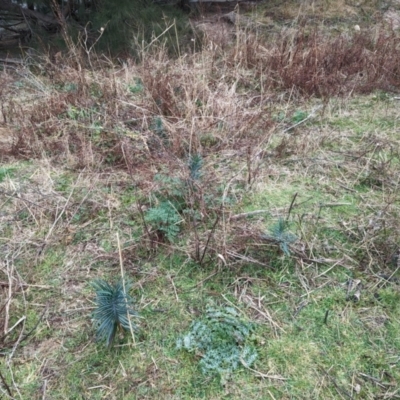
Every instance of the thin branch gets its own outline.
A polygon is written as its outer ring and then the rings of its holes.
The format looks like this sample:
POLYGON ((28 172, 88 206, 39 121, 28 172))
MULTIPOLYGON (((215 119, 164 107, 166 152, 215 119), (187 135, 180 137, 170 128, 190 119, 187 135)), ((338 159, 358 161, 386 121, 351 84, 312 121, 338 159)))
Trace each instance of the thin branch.
POLYGON ((121 275, 122 283, 123 287, 124 297, 127 308, 127 316, 129 324, 129 326, 134 345, 135 343, 135 339, 132 325, 129 311, 129 307, 127 301, 127 296, 126 291, 124 274, 123 263, 122 253, 121 249, 119 236, 118 232, 116 233, 119 256, 121 275))
POLYGON ((282 131, 285 133, 304 123, 315 116, 316 112, 322 108, 324 106, 320 105, 316 107, 311 111, 311 112, 306 118, 291 126, 282 131))
POLYGON ((234 215, 229 219, 233 220, 237 220, 242 219, 247 217, 256 215, 261 214, 270 213, 270 210, 254 210, 256 211, 247 212, 234 215))
POLYGON ((4 386, 5 387, 8 394, 12 399, 13 397, 13 396, 10 388, 2 374, 0 370, 0 378, 4 386))
POLYGON ((322 371, 328 378, 332 383, 340 396, 343 398, 343 395, 350 399, 353 399, 353 396, 348 392, 337 384, 336 380, 321 366, 318 367, 322 370, 322 371))
MULTIPOLYGON (((35 325, 28 333, 21 337, 22 338, 18 341, 21 342, 27 339, 36 329, 43 318, 45 314, 48 309, 47 305, 45 309, 46 310, 44 310, 39 318, 39 319, 35 325)), ((16 324, 15 324, 7 333, 0 338, 0 342, 1 341, 9 334, 16 324)), ((18 322, 18 323, 23 322, 26 320, 26 317, 22 317, 18 322)), ((11 343, 9 342, 4 344, 6 345, 5 346, 9 343, 11 343)))
POLYGON ((53 224, 49 230, 44 240, 47 242, 59 220, 60 220, 63 214, 65 213, 67 205, 68 205, 71 198, 75 190, 76 186, 81 174, 79 174, 78 178, 74 186, 71 191, 67 200, 63 208, 55 220, 53 224))
POLYGON ((263 373, 251 368, 241 359, 241 363, 245 368, 254 373, 259 377, 265 379, 271 379, 283 381, 287 380, 287 378, 284 378, 278 375, 271 375, 263 373))
POLYGON ((204 248, 202 256, 200 260, 200 265, 202 264, 207 250, 212 236, 213 236, 214 232, 220 217, 221 216, 217 215, 216 219, 208 236, 206 244, 204 248))
POLYGON ((293 197, 289 208, 287 216, 286 221, 288 221, 292 210, 296 199, 298 194, 298 192, 296 192, 293 197))

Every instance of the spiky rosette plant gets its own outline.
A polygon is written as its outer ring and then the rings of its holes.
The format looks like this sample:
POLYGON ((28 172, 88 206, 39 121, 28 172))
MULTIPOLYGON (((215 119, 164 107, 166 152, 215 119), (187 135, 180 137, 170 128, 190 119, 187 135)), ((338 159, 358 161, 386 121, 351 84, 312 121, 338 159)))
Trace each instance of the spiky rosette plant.
POLYGON ((106 341, 107 348, 111 346, 118 330, 137 330, 137 325, 130 321, 130 316, 138 316, 137 312, 133 309, 133 298, 127 293, 130 287, 129 283, 124 286, 122 280, 113 285, 103 280, 99 279, 94 281, 92 285, 96 292, 96 309, 93 314, 93 317, 97 326, 97 338, 101 341, 106 341))
POLYGON ((277 243, 282 251, 286 256, 290 256, 290 252, 289 245, 297 241, 297 236, 288 231, 288 225, 286 221, 281 217, 270 229, 270 234, 262 235, 262 238, 270 240, 277 243))

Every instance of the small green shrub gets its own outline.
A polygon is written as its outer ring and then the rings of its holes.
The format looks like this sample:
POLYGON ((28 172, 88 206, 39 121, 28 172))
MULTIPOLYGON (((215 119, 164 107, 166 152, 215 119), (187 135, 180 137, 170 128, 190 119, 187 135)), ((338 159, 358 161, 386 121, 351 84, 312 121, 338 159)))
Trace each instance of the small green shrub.
POLYGON ((301 110, 296 110, 292 117, 292 122, 297 123, 298 123, 304 120, 308 117, 308 114, 305 112, 301 110))
POLYGON ((112 286, 108 282, 99 279, 93 282, 92 285, 96 292, 96 309, 93 314, 93 317, 97 326, 97 338, 101 341, 105 340, 108 348, 110 347, 114 339, 118 329, 124 330, 137 329, 137 326, 128 319, 131 316, 138 316, 137 312, 132 309, 133 300, 128 293, 130 286, 126 284, 124 292, 123 282, 121 281, 112 286))
POLYGON ((175 240, 180 231, 180 224, 182 220, 181 217, 172 203, 168 201, 158 203, 160 204, 157 207, 151 208, 146 212, 145 217, 145 221, 151 225, 154 229, 163 234, 171 243, 175 240))
POLYGON ((270 240, 277 243, 285 255, 290 256, 289 245, 297 241, 297 236, 287 231, 288 225, 286 221, 282 218, 280 218, 277 223, 270 228, 270 233, 263 236, 264 239, 270 240))
POLYGON ((154 193, 155 198, 160 202, 170 202, 178 212, 180 212, 187 208, 187 189, 184 181, 178 177, 174 177, 161 174, 157 174, 154 178, 155 182, 159 185, 159 189, 154 193))
POLYGON ((196 154, 189 157, 187 165, 189 175, 189 179, 182 179, 178 177, 173 177, 161 174, 155 175, 155 180, 160 187, 155 194, 155 197, 161 202, 170 202, 178 212, 184 212, 184 211, 192 208, 195 202, 193 198, 194 192, 199 193, 199 188, 204 189, 201 180, 202 177, 203 159, 200 155, 196 154))
POLYGON ((188 165, 189 169, 189 173, 190 179, 193 181, 199 181, 202 175, 203 159, 200 154, 196 154, 191 156, 190 156, 188 165))
POLYGON ((231 307, 216 308, 208 306, 205 317, 195 321, 191 325, 188 333, 177 339, 177 348, 193 352, 202 357, 199 363, 201 371, 205 374, 213 374, 217 373, 223 375, 231 372, 235 370, 243 364, 248 367, 252 365, 257 357, 257 352, 254 346, 249 343, 249 339, 255 328, 254 324, 240 318, 236 310, 231 307))
POLYGON ((150 126, 150 130, 156 134, 159 138, 164 140, 166 145, 167 143, 168 145, 168 134, 164 126, 163 120, 159 117, 155 117, 151 122, 150 126))
POLYGON ((134 83, 128 85, 128 88, 131 94, 135 94, 142 93, 144 90, 144 88, 142 80, 139 78, 135 78, 134 81, 134 83))

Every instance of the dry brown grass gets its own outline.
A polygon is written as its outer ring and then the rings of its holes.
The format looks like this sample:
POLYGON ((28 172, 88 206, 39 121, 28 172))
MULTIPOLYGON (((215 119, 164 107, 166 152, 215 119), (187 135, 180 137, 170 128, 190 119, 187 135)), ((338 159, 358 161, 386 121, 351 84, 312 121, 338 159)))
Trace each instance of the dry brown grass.
POLYGON ((340 35, 336 38, 328 38, 316 31, 309 34, 301 31, 290 37, 277 37, 280 47, 271 51, 269 69, 265 73, 276 77, 279 84, 286 88, 295 88, 306 94, 327 98, 337 95, 347 95, 351 93, 368 93, 378 89, 389 91, 399 91, 400 81, 398 62, 400 56, 399 39, 394 32, 389 33, 383 29, 376 32, 368 32, 340 35))
POLYGON ((11 154, 25 158, 40 157, 44 154, 61 161, 66 160, 79 168, 101 164, 105 160, 114 166, 138 165, 145 159, 156 159, 162 154, 168 158, 181 158, 196 152, 206 153, 232 148, 245 150, 249 145, 255 149, 268 137, 274 126, 269 114, 270 103, 278 100, 277 91, 293 96, 318 96, 326 103, 333 96, 370 93, 375 90, 397 91, 400 87, 400 48, 399 39, 395 32, 380 27, 367 31, 342 33, 333 36, 317 29, 295 28, 283 30, 278 33, 266 34, 261 27, 237 27, 232 38, 233 42, 219 42, 214 38, 204 38, 203 50, 171 60, 162 46, 155 45, 142 54, 142 64, 135 65, 128 61, 119 67, 104 59, 91 60, 89 65, 87 59, 74 49, 71 54, 40 58, 38 74, 34 74, 26 67, 13 74, 5 71, 1 74, 2 90, 0 94, 3 120, 17 130, 17 138, 11 154), (12 85, 17 80, 25 89, 24 99, 14 95, 12 85), (129 92, 137 79, 143 87, 136 93, 129 92), (96 73, 88 69, 90 65, 97 65, 96 73))
POLYGON ((363 19, 374 19, 379 20, 380 12, 378 11, 380 4, 378 0, 352 1, 339 0, 335 1, 319 0, 312 1, 308 0, 300 3, 295 1, 287 1, 282 4, 280 1, 272 2, 263 7, 264 14, 272 18, 277 21, 302 21, 308 24, 334 23, 340 21, 346 22, 363 19))

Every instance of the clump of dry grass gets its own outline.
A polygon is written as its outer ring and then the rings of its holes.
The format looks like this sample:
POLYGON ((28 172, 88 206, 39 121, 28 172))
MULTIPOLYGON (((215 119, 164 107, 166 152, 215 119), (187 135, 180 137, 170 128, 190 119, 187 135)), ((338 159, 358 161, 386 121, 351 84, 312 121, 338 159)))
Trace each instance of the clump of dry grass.
POLYGON ((296 88, 306 95, 315 95, 326 98, 353 93, 369 93, 377 89, 386 90, 399 90, 400 86, 399 61, 400 57, 399 38, 395 33, 382 30, 375 32, 368 32, 340 35, 335 38, 331 38, 317 31, 308 34, 303 31, 296 32, 293 36, 277 36, 277 46, 267 50, 265 64, 267 69, 264 73, 284 88, 296 88))
MULTIPOLYGON (((328 101, 330 97, 358 93, 368 93, 377 89, 396 90, 400 87, 399 62, 400 58, 399 39, 393 31, 380 29, 375 31, 341 34, 334 37, 316 29, 308 32, 305 28, 283 30, 279 33, 267 34, 259 27, 253 28, 249 25, 243 28, 238 26, 231 33, 233 41, 220 46, 206 37, 201 51, 171 59, 162 45, 156 43, 142 54, 142 62, 138 66, 128 61, 120 67, 87 51, 78 51, 72 46, 69 54, 43 57, 38 60, 36 73, 32 73, 27 66, 16 73, 14 79, 24 86, 26 101, 23 108, 17 105, 20 99, 3 88, 1 93, 3 120, 13 125, 18 133, 12 154, 26 158, 41 157, 43 153, 61 161, 66 160, 78 167, 93 166, 105 162, 114 166, 138 165, 146 158, 155 159, 160 156, 184 158, 193 153, 217 152, 227 148, 246 149, 249 145, 255 148, 265 141, 275 125, 268 112, 269 104, 277 99, 276 91, 296 93, 300 96, 318 96, 328 101), (140 90, 132 92, 135 80, 140 81, 140 90)), ((10 87, 11 74, 3 73, 0 79, 10 87)))

